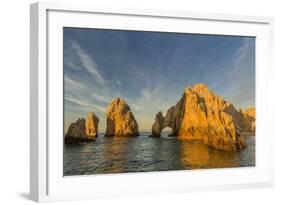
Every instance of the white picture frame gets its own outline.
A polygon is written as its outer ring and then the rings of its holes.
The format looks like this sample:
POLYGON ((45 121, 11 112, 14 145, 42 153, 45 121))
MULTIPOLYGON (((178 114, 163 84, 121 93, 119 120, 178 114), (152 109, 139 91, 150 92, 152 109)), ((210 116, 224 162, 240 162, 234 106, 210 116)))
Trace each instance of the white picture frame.
POLYGON ((30 20, 30 75, 31 79, 30 86, 30 117, 31 121, 30 134, 30 198, 36 202, 57 200, 88 199, 106 197, 183 192, 260 187, 268 187, 273 186, 273 129, 270 118, 272 114, 266 108, 271 106, 270 100, 267 96, 271 85, 271 78, 273 74, 272 59, 273 31, 273 19, 269 17, 248 16, 178 11, 170 11, 117 8, 102 8, 89 4, 53 3, 40 2, 31 5, 30 20), (257 121, 256 166, 251 168, 233 168, 205 170, 156 172, 129 174, 119 174, 67 177, 63 177, 62 164, 63 135, 62 130, 62 64, 62 30, 63 26, 78 27, 113 28, 118 29, 199 33, 210 34, 235 35, 256 36, 256 97, 257 121))

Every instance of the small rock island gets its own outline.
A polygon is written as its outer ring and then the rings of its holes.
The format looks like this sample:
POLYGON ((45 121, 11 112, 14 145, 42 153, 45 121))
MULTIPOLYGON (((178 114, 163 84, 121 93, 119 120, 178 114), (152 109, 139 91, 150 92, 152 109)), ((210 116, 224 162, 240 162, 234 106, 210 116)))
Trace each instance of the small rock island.
POLYGON ((99 119, 93 112, 89 112, 86 120, 83 117, 82 119, 78 119, 75 123, 71 123, 65 136, 64 140, 65 144, 76 144, 82 142, 95 141, 95 140, 98 135, 98 127, 99 119))

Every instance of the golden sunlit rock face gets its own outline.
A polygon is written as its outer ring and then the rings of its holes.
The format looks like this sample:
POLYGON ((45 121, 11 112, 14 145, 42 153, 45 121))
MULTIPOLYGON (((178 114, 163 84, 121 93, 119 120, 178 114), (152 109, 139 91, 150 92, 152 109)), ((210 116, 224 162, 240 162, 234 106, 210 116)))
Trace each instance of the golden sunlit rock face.
POLYGON ((256 113, 255 108, 250 108, 246 110, 245 113, 247 115, 253 118, 254 119, 255 119, 256 113))
POLYGON ((74 144, 87 141, 93 141, 98 135, 98 126, 99 120, 92 111, 89 113, 88 113, 86 121, 85 120, 84 118, 80 119, 78 119, 75 123, 71 123, 69 127, 66 135, 64 139, 66 145, 67 144, 74 144))
POLYGON ((182 97, 176 105, 168 109, 165 118, 160 111, 156 116, 155 122, 152 127, 152 135, 157 137, 161 135, 161 130, 167 127, 172 128, 172 135, 176 136, 180 139, 194 141, 200 141, 210 146, 220 149, 232 151, 246 147, 245 141, 243 137, 240 133, 245 130, 252 131, 252 127, 248 122, 247 116, 243 113, 236 110, 232 104, 227 102, 211 91, 209 89, 205 84, 197 84, 193 86, 186 88, 182 97))
POLYGON ((86 133, 87 137, 90 138, 96 138, 98 135, 98 127, 99 119, 93 112, 89 112, 91 113, 88 113, 87 118, 85 123, 86 133))
POLYGON ((106 120, 107 125, 106 129, 105 136, 119 136, 117 137, 126 136, 138 136, 139 134, 137 121, 135 119, 133 114, 130 109, 130 108, 123 99, 119 98, 115 99, 114 99, 108 107, 107 110, 107 122, 106 120))

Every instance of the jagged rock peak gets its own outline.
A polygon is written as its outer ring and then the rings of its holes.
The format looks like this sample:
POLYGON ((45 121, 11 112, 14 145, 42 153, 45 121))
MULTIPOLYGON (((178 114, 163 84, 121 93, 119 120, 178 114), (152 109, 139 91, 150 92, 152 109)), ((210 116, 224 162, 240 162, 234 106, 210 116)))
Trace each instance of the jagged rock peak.
POLYGON ((191 89, 195 91, 200 91, 209 92, 210 91, 207 85, 202 83, 197 83, 199 84, 193 84, 195 85, 191 86, 191 89))

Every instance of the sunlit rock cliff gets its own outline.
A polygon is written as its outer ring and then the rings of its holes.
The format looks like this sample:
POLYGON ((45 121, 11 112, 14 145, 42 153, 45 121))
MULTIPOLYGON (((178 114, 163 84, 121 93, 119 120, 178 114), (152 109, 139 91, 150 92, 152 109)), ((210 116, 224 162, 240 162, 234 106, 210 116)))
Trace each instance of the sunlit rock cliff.
POLYGON ((172 128, 172 135, 173 135, 180 139, 194 141, 200 141, 207 145, 220 149, 232 151, 246 147, 246 144, 244 138, 240 133, 245 130, 252 131, 249 125, 244 113, 237 111, 233 105, 227 102, 219 96, 214 93, 204 84, 196 84, 196 85, 186 88, 181 98, 176 105, 168 109, 165 118, 160 111, 156 116, 155 121, 152 127, 152 136, 157 137, 161 136, 161 131, 166 127, 172 128))
POLYGON ((135 119, 133 114, 130 109, 130 108, 123 99, 118 98, 113 100, 109 106, 108 105, 106 116, 107 114, 107 122, 106 120, 107 125, 106 129, 105 136, 116 136, 120 137, 125 136, 138 136, 139 134, 137 121, 135 119))
POLYGON ((86 121, 85 120, 84 118, 80 119, 79 119, 75 122, 70 124, 70 125, 64 139, 65 144, 76 144, 82 142, 90 141, 94 141, 95 139, 98 135, 98 126, 99 120, 92 111, 89 113, 88 113, 86 121))

